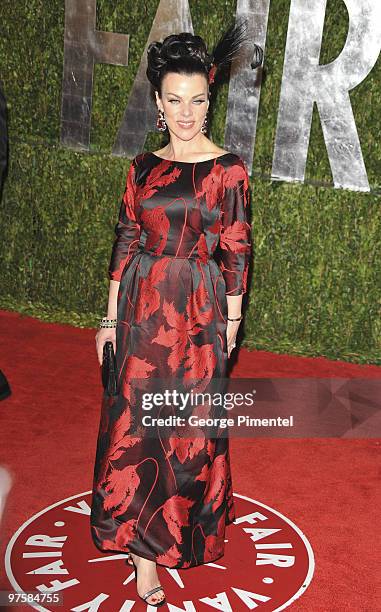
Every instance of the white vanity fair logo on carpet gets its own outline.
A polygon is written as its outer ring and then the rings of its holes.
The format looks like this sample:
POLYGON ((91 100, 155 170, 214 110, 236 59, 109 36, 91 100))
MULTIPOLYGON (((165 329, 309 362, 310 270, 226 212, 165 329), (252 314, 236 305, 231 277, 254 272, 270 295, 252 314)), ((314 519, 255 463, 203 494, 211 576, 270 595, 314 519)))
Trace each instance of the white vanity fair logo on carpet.
MULTIPOLYGON (((158 576, 166 592, 167 608, 171 612, 198 612, 216 610, 227 612, 236 612, 255 609, 272 612, 285 609, 304 593, 312 578, 314 567, 313 553, 307 538, 293 522, 276 510, 246 496, 235 494, 236 521, 226 527, 225 554, 218 561, 187 569, 174 569, 158 566, 158 576)), ((40 610, 107 612, 127 612, 131 610, 155 610, 137 597, 133 569, 125 563, 124 553, 101 553, 91 540, 89 523, 91 496, 89 491, 56 503, 33 516, 20 527, 11 539, 6 550, 5 567, 12 587, 18 592, 62 593, 64 605, 45 607, 34 604, 32 608, 40 610)))

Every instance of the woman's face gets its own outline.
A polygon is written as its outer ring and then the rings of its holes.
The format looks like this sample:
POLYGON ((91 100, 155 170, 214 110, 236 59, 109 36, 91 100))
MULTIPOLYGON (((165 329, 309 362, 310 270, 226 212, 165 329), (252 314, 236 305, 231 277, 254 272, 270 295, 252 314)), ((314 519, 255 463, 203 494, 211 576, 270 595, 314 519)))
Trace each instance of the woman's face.
POLYGON ((168 126, 168 130, 182 140, 191 140, 194 136, 200 132, 209 106, 208 93, 208 86, 206 77, 200 74, 187 75, 170 72, 166 74, 162 82, 162 98, 160 98, 156 90, 156 99, 158 108, 164 112, 165 120, 168 126))

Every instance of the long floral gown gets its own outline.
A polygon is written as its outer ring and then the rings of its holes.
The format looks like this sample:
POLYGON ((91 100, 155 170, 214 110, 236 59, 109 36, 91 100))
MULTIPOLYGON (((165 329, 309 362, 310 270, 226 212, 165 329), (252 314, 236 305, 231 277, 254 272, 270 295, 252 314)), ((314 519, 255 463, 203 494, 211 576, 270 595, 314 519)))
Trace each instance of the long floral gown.
POLYGON ((166 160, 151 152, 142 152, 133 159, 128 172, 125 191, 121 203, 109 268, 109 278, 120 282, 118 296, 116 340, 118 391, 115 397, 103 396, 95 462, 90 527, 93 541, 100 551, 132 552, 170 568, 187 568, 216 560, 224 554, 225 527, 235 520, 228 437, 166 438, 147 436, 135 424, 137 405, 131 381, 142 379, 148 389, 155 391, 155 378, 181 380, 186 388, 188 381, 225 377, 227 364, 227 295, 236 296, 245 293, 251 248, 251 229, 248 216, 250 198, 248 174, 242 158, 230 152, 209 160, 194 163, 166 160))

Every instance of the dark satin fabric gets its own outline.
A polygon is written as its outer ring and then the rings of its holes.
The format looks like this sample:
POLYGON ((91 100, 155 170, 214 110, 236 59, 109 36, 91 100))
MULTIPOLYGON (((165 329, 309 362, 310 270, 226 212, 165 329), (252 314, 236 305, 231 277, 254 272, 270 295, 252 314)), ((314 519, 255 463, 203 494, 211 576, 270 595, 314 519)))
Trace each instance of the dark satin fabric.
POLYGON ((226 376, 227 358, 226 324, 227 314, 227 295, 240 295, 246 291, 247 273, 251 249, 251 229, 248 220, 249 198, 249 182, 245 165, 239 156, 229 153, 214 159, 195 163, 164 160, 152 153, 140 153, 131 163, 121 204, 109 269, 109 278, 119 281, 116 345, 116 357, 118 373, 118 395, 112 398, 103 396, 94 473, 91 519, 91 535, 96 546, 102 551, 133 552, 167 567, 186 568, 216 560, 224 554, 225 527, 235 519, 228 437, 166 438, 147 436, 139 424, 140 406, 136 400, 137 380, 143 380, 145 391, 157 392, 157 379, 180 382, 186 390, 205 381, 226 376))

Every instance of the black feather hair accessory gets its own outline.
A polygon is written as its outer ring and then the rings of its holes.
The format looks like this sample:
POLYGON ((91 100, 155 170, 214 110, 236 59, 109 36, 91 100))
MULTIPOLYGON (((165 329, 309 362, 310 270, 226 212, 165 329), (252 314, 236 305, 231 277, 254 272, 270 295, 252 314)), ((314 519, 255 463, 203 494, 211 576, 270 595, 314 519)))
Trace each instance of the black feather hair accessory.
MULTIPOLYGON (((209 84, 214 83, 216 72, 220 72, 225 69, 238 54, 243 44, 250 41, 250 37, 247 36, 247 20, 241 20, 229 27, 216 44, 211 54, 212 62, 208 72, 209 84)), ((261 65, 263 58, 263 49, 258 45, 254 43, 254 57, 251 66, 253 69, 261 65)))

